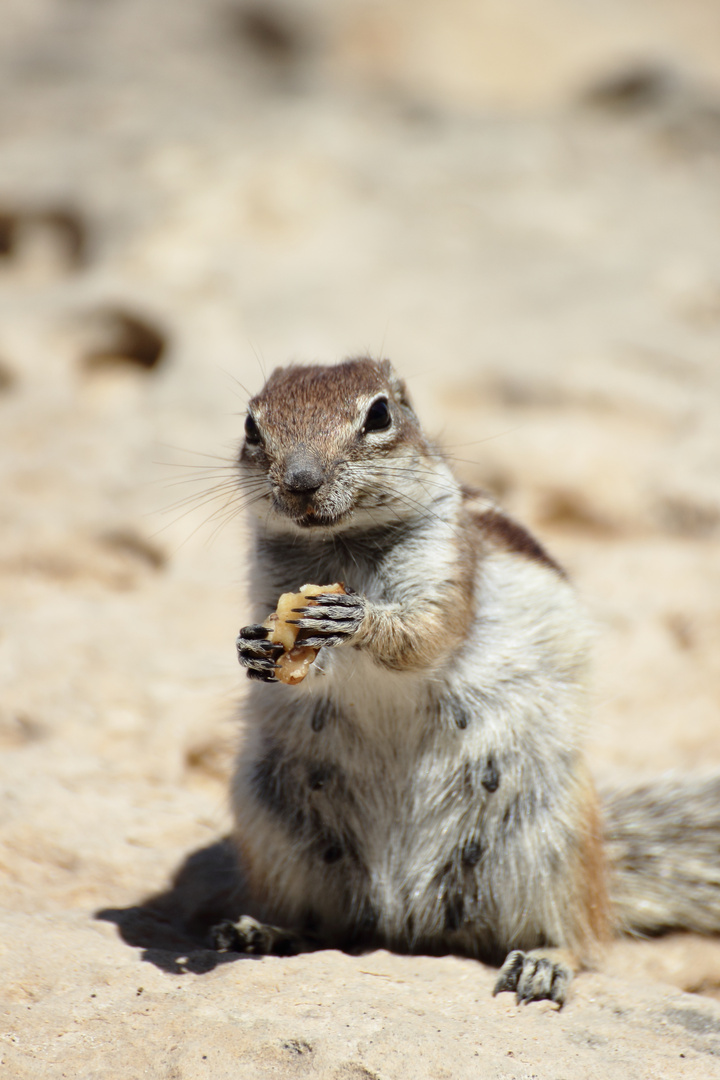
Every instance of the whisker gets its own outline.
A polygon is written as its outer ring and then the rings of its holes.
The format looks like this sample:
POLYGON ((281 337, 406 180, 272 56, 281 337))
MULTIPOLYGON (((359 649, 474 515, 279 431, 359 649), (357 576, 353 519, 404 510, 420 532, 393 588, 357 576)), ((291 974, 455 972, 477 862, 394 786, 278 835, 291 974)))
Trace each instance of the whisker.
POLYGON ((211 502, 225 495, 237 495, 242 497, 266 489, 266 484, 258 484, 252 488, 241 490, 235 483, 225 480, 210 488, 191 493, 163 508, 162 513, 171 512, 184 506, 199 507, 206 503, 211 502))
POLYGON ((209 476, 205 477, 195 477, 171 482, 165 485, 168 489, 193 483, 196 484, 202 483, 203 487, 196 490, 196 494, 200 495, 206 491, 212 491, 222 487, 239 491, 249 491, 260 485, 265 483, 264 479, 257 479, 250 481, 241 482, 234 476, 222 476, 218 477, 209 476), (211 480, 217 481, 209 487, 205 484, 211 480))
POLYGON ((234 374, 223 367, 218 365, 220 371, 230 379, 242 390, 246 400, 251 398, 254 396, 234 374))
MULTIPOLYGON (((228 463, 229 459, 226 455, 213 454, 184 447, 177 446, 173 444, 168 444, 162 443, 159 448, 173 450, 179 453, 207 458, 213 460, 228 463)), ((184 467, 194 467, 192 462, 185 465, 180 462, 160 461, 155 464, 184 467)), ((235 460, 236 454, 236 448, 232 447, 234 456, 232 460, 235 460)))
MULTIPOLYGON (((222 514, 228 515, 221 519, 218 526, 213 532, 210 539, 214 538, 220 530, 228 521, 237 516, 249 506, 266 496, 261 492, 251 498, 242 500, 235 505, 231 504, 219 508, 210 515, 202 520, 185 538, 178 547, 182 547, 186 543, 199 531, 222 514)), ((198 507, 191 507, 155 532, 153 536, 159 535, 176 524, 198 507)))
POLYGON ((421 483, 425 483, 435 487, 441 490, 450 490, 450 484, 449 480, 441 480, 437 479, 437 473, 429 471, 424 472, 415 468, 394 466, 388 467, 384 466, 380 466, 375 470, 375 475, 408 477, 421 483))
MULTIPOLYGON (((206 542, 208 545, 212 543, 216 537, 230 521, 237 517, 237 513, 235 508, 231 507, 226 510, 224 515, 219 511, 214 514, 203 523, 207 524, 217 517, 218 521, 216 526, 210 534, 206 542)), ((262 498, 262 495, 258 495, 244 504, 242 508, 243 510, 250 505, 262 498)))
POLYGON ((515 432, 527 426, 525 423, 520 423, 501 431, 484 437, 480 439, 462 443, 454 444, 446 443, 442 440, 441 445, 442 450, 449 448, 471 446, 480 445, 515 432))
POLYGON ((262 376, 264 382, 267 380, 266 368, 264 360, 261 353, 257 350, 250 339, 248 339, 248 343, 254 355, 262 376))
POLYGON ((168 488, 191 484, 196 484, 210 480, 217 479, 226 482, 231 482, 239 487, 242 483, 240 479, 232 474, 229 476, 220 472, 209 472, 199 476, 186 477, 182 479, 171 481, 158 480, 156 483, 163 483, 168 488))
MULTIPOLYGON (((231 463, 213 465, 186 463, 154 462, 154 464, 185 470, 199 470, 188 479, 195 479, 199 476, 205 475, 224 474, 230 472, 237 472, 240 477, 236 462, 231 463)), ((155 482, 159 483, 166 482, 164 478, 160 478, 155 482)))

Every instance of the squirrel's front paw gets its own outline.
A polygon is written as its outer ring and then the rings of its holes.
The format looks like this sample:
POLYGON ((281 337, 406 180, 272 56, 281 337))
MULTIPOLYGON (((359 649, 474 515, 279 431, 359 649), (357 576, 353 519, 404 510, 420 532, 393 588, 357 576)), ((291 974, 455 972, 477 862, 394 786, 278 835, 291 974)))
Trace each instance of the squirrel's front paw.
POLYGON ((239 663, 246 669, 249 678, 258 679, 268 682, 277 682, 274 672, 276 663, 283 652, 283 646, 268 641, 269 630, 261 624, 255 624, 241 628, 236 641, 236 645, 239 663))
POLYGON ((337 645, 352 638, 356 634, 362 623, 367 611, 367 602, 365 598, 355 593, 340 594, 332 593, 321 593, 312 597, 312 605, 297 609, 293 609, 298 618, 287 622, 293 622, 301 633, 298 637, 298 644, 315 648, 337 645))

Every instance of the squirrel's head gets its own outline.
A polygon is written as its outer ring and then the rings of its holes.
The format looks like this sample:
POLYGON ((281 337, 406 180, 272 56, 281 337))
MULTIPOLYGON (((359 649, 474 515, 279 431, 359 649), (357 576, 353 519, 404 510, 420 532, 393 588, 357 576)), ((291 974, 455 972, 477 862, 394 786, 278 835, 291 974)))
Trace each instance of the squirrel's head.
POLYGON ((245 423, 245 436, 239 459, 244 476, 258 481, 255 505, 269 528, 332 529, 357 525, 366 528, 408 518, 417 502, 417 479, 428 467, 420 460, 435 455, 427 443, 408 398, 404 383, 397 376, 388 360, 351 359, 334 366, 292 365, 274 370, 261 392, 250 400, 245 423))

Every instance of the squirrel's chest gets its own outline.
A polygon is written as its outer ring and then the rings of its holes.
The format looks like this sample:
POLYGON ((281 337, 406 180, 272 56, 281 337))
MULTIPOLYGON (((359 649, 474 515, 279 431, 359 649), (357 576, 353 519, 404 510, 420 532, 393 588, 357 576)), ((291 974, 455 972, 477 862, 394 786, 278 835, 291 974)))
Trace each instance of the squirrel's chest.
POLYGON ((393 743, 396 732, 402 744, 412 743, 414 733, 425 731, 431 722, 430 713, 432 709, 428 686, 422 674, 390 670, 379 665, 363 650, 351 647, 346 649, 326 650, 318 656, 310 687, 312 694, 331 703, 340 718, 373 744, 384 741, 393 743))

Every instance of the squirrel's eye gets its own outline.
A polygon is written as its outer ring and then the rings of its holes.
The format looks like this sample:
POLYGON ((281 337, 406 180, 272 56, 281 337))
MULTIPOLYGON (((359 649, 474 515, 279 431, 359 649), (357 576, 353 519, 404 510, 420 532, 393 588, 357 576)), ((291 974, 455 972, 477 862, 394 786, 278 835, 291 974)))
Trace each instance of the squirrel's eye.
POLYGON ((257 445, 261 441, 259 429, 254 419, 249 412, 245 421, 245 435, 247 444, 257 445))
POLYGON ((363 432, 384 430, 390 427, 392 419, 387 399, 380 398, 373 402, 368 411, 363 427, 363 432))

